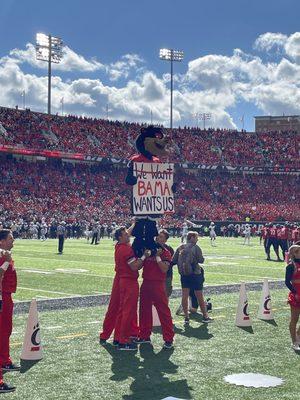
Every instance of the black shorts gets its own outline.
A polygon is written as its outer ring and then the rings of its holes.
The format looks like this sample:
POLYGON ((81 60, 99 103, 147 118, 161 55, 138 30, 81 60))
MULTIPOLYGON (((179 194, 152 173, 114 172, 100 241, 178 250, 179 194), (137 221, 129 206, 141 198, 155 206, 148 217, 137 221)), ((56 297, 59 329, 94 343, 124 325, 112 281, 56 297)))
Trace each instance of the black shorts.
POLYGON ((204 276, 203 274, 194 274, 190 275, 186 275, 188 276, 181 275, 181 287, 183 288, 187 288, 198 291, 201 290, 203 290, 204 276))

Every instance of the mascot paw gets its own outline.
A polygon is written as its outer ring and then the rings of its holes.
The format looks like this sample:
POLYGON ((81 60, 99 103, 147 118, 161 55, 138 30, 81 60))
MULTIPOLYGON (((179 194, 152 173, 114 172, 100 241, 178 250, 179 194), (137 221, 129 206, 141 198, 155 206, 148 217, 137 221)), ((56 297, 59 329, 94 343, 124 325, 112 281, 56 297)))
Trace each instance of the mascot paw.
POLYGON ((137 183, 137 179, 136 177, 132 175, 133 176, 127 176, 125 181, 127 182, 125 183, 131 186, 133 186, 137 183))
POLYGON ((151 257, 155 257, 157 254, 157 249, 155 248, 156 249, 151 249, 151 257))

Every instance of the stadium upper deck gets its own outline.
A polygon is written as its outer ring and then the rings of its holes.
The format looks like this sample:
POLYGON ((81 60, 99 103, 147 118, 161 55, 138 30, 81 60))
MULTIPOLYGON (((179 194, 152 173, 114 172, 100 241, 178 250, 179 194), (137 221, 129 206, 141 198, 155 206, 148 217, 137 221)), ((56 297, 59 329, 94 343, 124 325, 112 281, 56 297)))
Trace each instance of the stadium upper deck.
MULTIPOLYGON (((50 115, 0 107, 0 145, 15 146, 28 149, 51 150, 93 156, 110 157, 126 159, 135 152, 134 141, 141 127, 141 124, 70 116, 63 117, 54 115, 50 115)), ((235 167, 239 166, 281 168, 292 168, 300 170, 300 134, 293 132, 278 132, 250 133, 225 130, 201 130, 197 128, 179 128, 172 130, 172 137, 176 145, 172 148, 169 160, 207 165, 225 165, 235 167)))

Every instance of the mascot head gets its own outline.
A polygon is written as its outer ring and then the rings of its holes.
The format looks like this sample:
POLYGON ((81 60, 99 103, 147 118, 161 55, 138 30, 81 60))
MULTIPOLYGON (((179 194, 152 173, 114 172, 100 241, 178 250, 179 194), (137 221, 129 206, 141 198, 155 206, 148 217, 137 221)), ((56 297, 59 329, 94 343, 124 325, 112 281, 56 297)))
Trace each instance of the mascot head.
POLYGON ((142 128, 140 133, 136 140, 136 147, 139 153, 143 155, 150 160, 152 159, 152 156, 163 156, 168 154, 166 150, 166 146, 170 140, 163 135, 163 129, 160 127, 156 127, 151 125, 145 128, 142 128))

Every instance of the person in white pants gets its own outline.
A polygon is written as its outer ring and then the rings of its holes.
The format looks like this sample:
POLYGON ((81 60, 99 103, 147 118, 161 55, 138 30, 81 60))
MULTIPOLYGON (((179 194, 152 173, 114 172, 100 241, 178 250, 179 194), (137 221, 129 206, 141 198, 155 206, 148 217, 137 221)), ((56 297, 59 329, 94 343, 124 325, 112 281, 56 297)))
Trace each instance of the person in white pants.
POLYGON ((244 243, 243 243, 245 246, 246 242, 249 246, 250 244, 251 232, 251 228, 248 223, 247 225, 246 223, 244 231, 244 243))
POLYGON ((214 244, 213 244, 216 239, 215 225, 214 222, 211 222, 209 226, 209 232, 211 244, 211 246, 214 246, 214 244))

